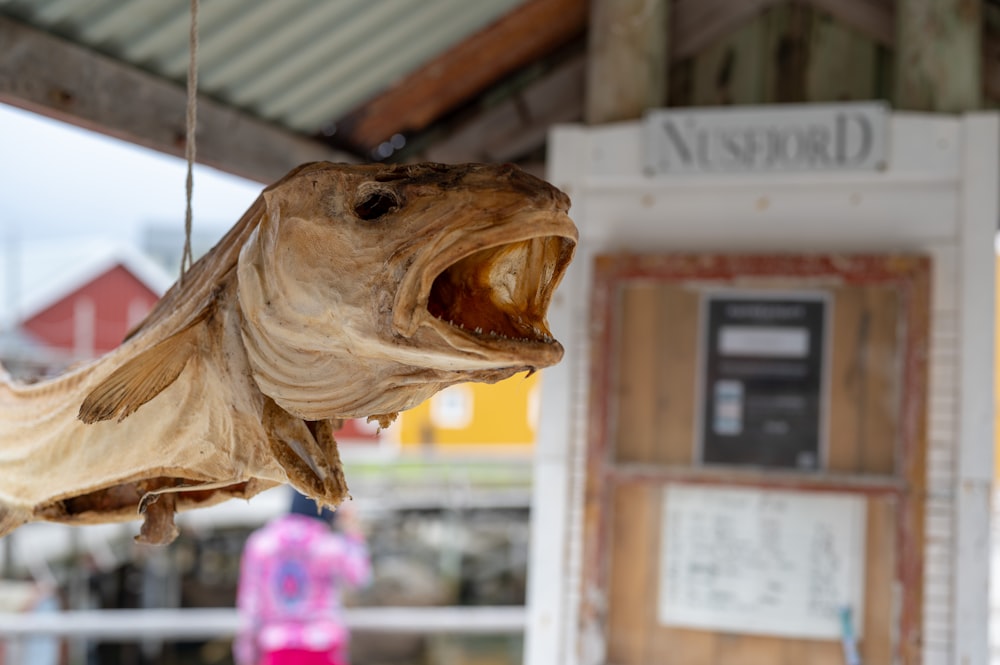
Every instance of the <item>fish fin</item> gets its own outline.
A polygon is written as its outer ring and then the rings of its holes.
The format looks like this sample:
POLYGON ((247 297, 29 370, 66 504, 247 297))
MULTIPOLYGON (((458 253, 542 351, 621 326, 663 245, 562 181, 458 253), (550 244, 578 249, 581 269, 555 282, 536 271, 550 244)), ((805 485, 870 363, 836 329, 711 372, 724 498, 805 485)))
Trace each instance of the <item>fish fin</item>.
POLYGON ((333 433, 343 426, 343 419, 334 418, 317 421, 306 422, 307 427, 313 435, 319 447, 325 455, 330 472, 326 484, 325 482, 329 506, 334 507, 350 496, 339 452, 338 444, 333 433))
POLYGON ((328 506, 336 506, 347 497, 348 492, 336 442, 333 436, 333 424, 329 420, 317 421, 306 421, 287 412, 267 397, 262 415, 262 422, 268 435, 271 452, 286 474, 289 483, 302 493, 328 506))
POLYGON ((4 501, 0 500, 0 537, 6 536, 15 529, 31 520, 31 511, 22 507, 18 507, 10 504, 4 501))
POLYGON ((200 321, 144 351, 114 371, 87 396, 81 405, 78 416, 83 422, 90 424, 115 418, 120 422, 130 415, 174 382, 181 373, 198 346, 199 333, 202 328, 200 321))

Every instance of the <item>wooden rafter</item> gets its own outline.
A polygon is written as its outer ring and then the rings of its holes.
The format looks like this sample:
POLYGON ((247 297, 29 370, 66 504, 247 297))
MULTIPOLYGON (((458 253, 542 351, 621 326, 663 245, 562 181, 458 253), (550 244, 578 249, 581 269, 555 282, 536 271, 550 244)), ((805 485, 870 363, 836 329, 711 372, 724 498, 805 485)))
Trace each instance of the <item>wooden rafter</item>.
POLYGON ((895 0, 804 0, 805 3, 832 16, 844 25, 852 28, 883 46, 892 46, 895 41, 895 0))
MULTIPOLYGON (((186 91, 182 86, 12 20, 0 16, 0 44, 4 45, 0 59, 0 101, 177 156, 184 156, 186 91)), ((198 161, 226 171, 262 182, 273 182, 302 162, 320 160, 357 161, 354 157, 304 136, 297 135, 201 96, 198 102, 198 161)))
POLYGON ((531 0, 429 62, 338 122, 338 138, 359 149, 370 149, 396 133, 419 131, 495 83, 582 34, 587 21, 587 0, 531 0))
POLYGON ((987 98, 993 100, 1000 100, 1000 35, 987 30, 983 37, 983 83, 984 93, 987 98))
POLYGON ((672 42, 670 50, 673 58, 677 60, 695 56, 714 41, 726 35, 740 25, 756 16, 765 10, 786 0, 675 0, 671 9, 671 19, 672 42))
POLYGON ((422 154, 421 158, 440 162, 509 161, 516 160, 544 145, 550 126, 557 123, 580 121, 584 95, 585 56, 581 54, 564 62, 515 95, 482 111, 474 117, 458 125, 443 139, 435 143, 422 154))
POLYGON ((773 6, 794 2, 825 12, 844 24, 883 45, 890 46, 894 43, 895 20, 894 15, 894 0, 675 0, 672 7, 672 59, 682 59, 696 55, 714 41, 732 32, 735 28, 773 6))

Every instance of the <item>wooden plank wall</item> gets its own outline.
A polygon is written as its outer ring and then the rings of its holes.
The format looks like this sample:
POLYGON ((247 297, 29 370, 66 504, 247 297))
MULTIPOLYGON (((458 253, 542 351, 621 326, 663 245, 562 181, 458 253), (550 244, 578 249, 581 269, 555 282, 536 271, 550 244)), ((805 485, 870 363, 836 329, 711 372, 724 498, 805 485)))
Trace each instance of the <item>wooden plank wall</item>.
POLYGON ((699 466, 695 457, 701 292, 729 285, 758 291, 795 289, 799 281, 772 277, 731 280, 639 278, 623 280, 610 289, 612 304, 603 305, 612 325, 599 328, 611 331, 594 360, 601 365, 594 383, 607 385, 606 407, 596 409, 608 441, 591 456, 588 486, 589 528, 600 534, 587 554, 592 577, 607 593, 606 625, 609 662, 618 664, 751 665, 758 663, 843 663, 841 645, 835 640, 799 640, 659 626, 656 608, 658 584, 662 490, 668 482, 738 483, 766 487, 776 483, 807 490, 811 486, 862 494, 867 500, 866 591, 861 655, 864 662, 920 662, 924 532, 925 433, 923 423, 902 422, 903 414, 915 417, 904 402, 923 407, 929 278, 925 272, 910 291, 893 281, 811 277, 801 287, 831 295, 828 444, 824 473, 775 480, 774 475, 699 466))
MULTIPOLYGON (((1000 7, 988 2, 929 2, 814 0, 795 2, 748 0, 728 8, 726 28, 712 41, 698 33, 713 25, 702 11, 683 10, 675 19, 668 106, 689 106, 884 99, 898 109, 954 112, 1000 108, 1000 7), (896 72, 895 61, 917 63, 896 72), (756 14, 742 22, 747 13, 756 14), (678 35, 681 29, 692 34, 678 35)), ((697 5, 693 0, 675 0, 675 4, 697 5)))
POLYGON ((718 39, 695 56, 677 61, 671 69, 669 105, 674 106, 698 106, 891 99, 893 56, 890 49, 838 21, 827 14, 804 4, 782 3, 765 10, 741 26, 718 39))

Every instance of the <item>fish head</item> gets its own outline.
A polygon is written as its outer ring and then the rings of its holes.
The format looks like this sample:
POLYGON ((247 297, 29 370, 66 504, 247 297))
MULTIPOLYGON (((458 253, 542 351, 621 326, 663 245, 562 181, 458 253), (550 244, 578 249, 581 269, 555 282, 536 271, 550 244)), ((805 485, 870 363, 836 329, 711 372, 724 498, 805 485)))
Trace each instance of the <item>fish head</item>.
POLYGON ((243 336, 254 375, 262 391, 291 413, 309 419, 392 413, 415 405, 442 388, 463 381, 496 381, 522 371, 544 368, 560 361, 564 351, 547 326, 547 308, 576 248, 577 230, 568 215, 570 201, 562 191, 514 166, 473 164, 337 165, 311 164, 265 193, 266 212, 239 256, 239 297, 245 320, 243 336))

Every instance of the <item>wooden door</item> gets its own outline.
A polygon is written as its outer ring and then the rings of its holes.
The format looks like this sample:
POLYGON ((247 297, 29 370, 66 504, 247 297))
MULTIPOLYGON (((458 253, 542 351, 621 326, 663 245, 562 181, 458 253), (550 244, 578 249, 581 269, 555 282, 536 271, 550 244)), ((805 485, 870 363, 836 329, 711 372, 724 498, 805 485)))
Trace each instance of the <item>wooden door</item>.
POLYGON ((597 258, 593 306, 592 389, 585 518, 585 573, 580 630, 601 632, 608 664, 749 665, 756 663, 844 663, 842 644, 834 637, 819 639, 663 624, 657 610, 664 543, 662 530, 664 489, 675 484, 769 489, 859 497, 864 501, 863 622, 857 627, 863 663, 919 662, 922 596, 924 460, 929 261, 921 256, 862 256, 615 255, 597 258), (809 470, 704 463, 699 456, 699 421, 704 393, 705 295, 729 290, 759 294, 820 293, 829 301, 821 431, 823 444, 817 468, 809 470))

